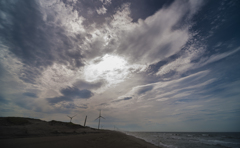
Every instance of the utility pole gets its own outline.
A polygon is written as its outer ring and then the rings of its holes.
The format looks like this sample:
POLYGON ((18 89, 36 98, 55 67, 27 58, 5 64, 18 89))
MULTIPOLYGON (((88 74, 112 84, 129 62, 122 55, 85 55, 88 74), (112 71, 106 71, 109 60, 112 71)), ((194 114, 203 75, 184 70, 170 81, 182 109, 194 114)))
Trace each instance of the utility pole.
POLYGON ((87 119, 87 115, 85 118, 84 127, 85 127, 87 119))

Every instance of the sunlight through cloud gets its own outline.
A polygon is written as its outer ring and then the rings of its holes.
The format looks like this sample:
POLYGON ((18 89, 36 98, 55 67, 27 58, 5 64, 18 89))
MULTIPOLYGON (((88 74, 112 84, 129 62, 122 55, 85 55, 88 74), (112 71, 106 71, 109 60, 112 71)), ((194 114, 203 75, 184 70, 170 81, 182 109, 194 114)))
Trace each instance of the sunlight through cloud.
POLYGON ((84 75, 87 81, 94 81, 100 79, 105 79, 110 83, 118 83, 124 80, 128 75, 129 74, 127 62, 124 58, 118 56, 105 54, 107 55, 104 56, 100 59, 98 58, 91 61, 89 65, 87 65, 84 69, 84 75))

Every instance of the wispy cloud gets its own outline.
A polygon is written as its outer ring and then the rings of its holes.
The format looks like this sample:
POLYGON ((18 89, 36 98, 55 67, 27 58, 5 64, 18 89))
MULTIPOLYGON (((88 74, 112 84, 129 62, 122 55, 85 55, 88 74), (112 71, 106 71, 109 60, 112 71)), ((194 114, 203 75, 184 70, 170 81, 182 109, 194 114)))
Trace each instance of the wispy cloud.
POLYGON ((33 1, 0 1, 0 96, 1 110, 7 115, 30 115, 29 111, 34 112, 30 114, 45 118, 59 118, 65 113, 77 113, 86 114, 90 117, 95 115, 96 110, 101 109, 112 122, 121 121, 118 125, 127 128, 137 127, 142 129, 147 126, 157 129, 157 125, 162 125, 168 129, 172 127, 179 129, 186 129, 184 122, 206 121, 211 119, 217 122, 217 117, 225 120, 224 113, 234 118, 239 107, 238 61, 240 46, 237 41, 239 37, 231 28, 236 28, 237 13, 233 14, 225 10, 230 9, 235 12, 236 7, 233 2, 214 2, 187 0, 183 2, 179 0, 170 1, 138 2, 128 0, 124 1, 100 0, 96 1, 82 0, 51 0, 33 1))
POLYGON ((169 63, 160 68, 156 75, 163 75, 174 71, 175 72, 178 74, 182 74, 190 70, 196 69, 198 68, 206 65, 217 61, 225 58, 228 56, 229 56, 240 50, 239 46, 238 48, 224 53, 214 54, 209 57, 204 57, 203 55, 205 51, 205 49, 203 48, 193 50, 191 48, 187 51, 181 56, 172 62, 169 63), (194 62, 197 60, 198 58, 198 62, 194 62))

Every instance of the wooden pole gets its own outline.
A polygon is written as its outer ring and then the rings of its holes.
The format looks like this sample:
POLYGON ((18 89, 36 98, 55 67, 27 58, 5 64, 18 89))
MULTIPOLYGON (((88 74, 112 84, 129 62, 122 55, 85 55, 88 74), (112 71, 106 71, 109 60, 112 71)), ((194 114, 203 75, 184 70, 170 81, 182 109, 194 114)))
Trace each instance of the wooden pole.
POLYGON ((87 117, 87 115, 85 118, 84 126, 85 128, 87 117))

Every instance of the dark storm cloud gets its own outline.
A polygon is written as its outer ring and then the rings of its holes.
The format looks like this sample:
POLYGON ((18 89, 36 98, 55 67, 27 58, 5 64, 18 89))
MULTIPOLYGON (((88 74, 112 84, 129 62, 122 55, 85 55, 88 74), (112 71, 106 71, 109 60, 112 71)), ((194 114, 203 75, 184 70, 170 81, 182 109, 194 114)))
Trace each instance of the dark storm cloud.
POLYGON ((11 52, 24 64, 25 64, 19 77, 26 82, 30 83, 34 83, 35 79, 41 74, 42 68, 52 65, 54 63, 68 64, 72 69, 80 67, 84 65, 82 61, 82 57, 80 49, 75 44, 81 42, 83 38, 81 35, 77 35, 70 37, 66 35, 66 31, 60 26, 54 26, 48 25, 54 20, 54 16, 48 16, 46 21, 43 20, 43 14, 41 13, 39 5, 33 0, 17 1, 11 2, 13 1, 2 0, 4 1, 0 1, 0 9, 2 13, 0 16, 1 27, 0 28, 0 38, 3 44, 8 47, 11 52))
POLYGON ((24 96, 35 98, 39 98, 38 97, 35 93, 28 92, 23 93, 24 96))
POLYGON ((77 89, 79 88, 73 87, 68 87, 66 88, 61 90, 60 92, 61 92, 63 96, 56 97, 52 98, 47 98, 47 101, 51 104, 55 104, 61 102, 70 102, 77 98, 86 99, 87 99, 93 96, 94 95, 91 91, 86 89, 82 90, 77 89))

